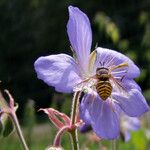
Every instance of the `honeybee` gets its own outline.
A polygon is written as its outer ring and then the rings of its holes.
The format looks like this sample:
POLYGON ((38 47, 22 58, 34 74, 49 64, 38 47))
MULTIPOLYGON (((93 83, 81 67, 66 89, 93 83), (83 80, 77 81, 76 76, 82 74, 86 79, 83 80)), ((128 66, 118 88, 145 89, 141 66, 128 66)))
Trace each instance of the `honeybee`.
MULTIPOLYGON (((124 62, 126 63, 122 63, 116 66, 110 67, 112 68, 107 68, 103 66, 96 69, 96 74, 93 76, 87 79, 80 83, 85 83, 92 79, 96 80, 96 82, 90 87, 95 87, 97 92, 99 96, 103 101, 107 100, 107 98, 111 96, 112 91, 113 87, 112 84, 119 90, 122 92, 126 92, 124 88, 121 84, 121 82, 124 77, 125 76, 120 77, 120 79, 117 79, 113 77, 112 72, 113 70, 118 69, 124 67, 128 67, 128 63, 124 62)), ((127 69, 124 69, 125 73, 127 72, 127 69)))
POLYGON ((102 68, 97 68, 96 72, 96 76, 97 82, 95 85, 98 95, 100 96, 102 100, 106 100, 111 94, 112 90, 112 86, 109 80, 110 76, 109 73, 109 69, 104 67, 100 67, 102 68))

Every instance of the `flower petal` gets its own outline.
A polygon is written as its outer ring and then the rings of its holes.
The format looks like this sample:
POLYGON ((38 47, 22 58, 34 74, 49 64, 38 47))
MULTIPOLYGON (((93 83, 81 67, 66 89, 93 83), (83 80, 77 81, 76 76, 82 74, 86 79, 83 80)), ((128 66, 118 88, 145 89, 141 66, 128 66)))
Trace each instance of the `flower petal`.
MULTIPOLYGON (((124 74, 119 74, 121 75, 125 74, 122 71, 126 71, 127 70, 127 73, 125 75, 125 77, 130 79, 138 77, 140 75, 140 71, 138 67, 135 65, 133 61, 126 56, 120 53, 113 50, 108 49, 99 47, 95 50, 97 50, 97 57, 96 66, 98 67, 101 65, 99 64, 104 64, 104 66, 109 67, 114 65, 116 66, 122 63, 126 63, 127 61, 128 65, 128 69, 125 67, 121 67, 123 68, 118 69, 118 71, 123 73, 124 74)), ((116 70, 115 68, 114 73, 116 70)), ((112 73, 113 75, 113 70, 112 73)))
POLYGON ((91 125, 95 133, 100 137, 106 139, 114 139, 118 137, 119 133, 119 122, 118 118, 117 113, 112 110, 108 101, 104 102, 101 100, 100 100, 98 96, 94 99, 91 98, 91 94, 90 96, 86 96, 85 99, 82 100, 82 104, 83 103, 81 107, 83 107, 80 109, 86 109, 87 112, 88 110, 90 117, 91 125), (84 108, 83 106, 84 104, 84 108))
POLYGON ((75 52, 80 65, 82 68, 82 72, 83 70, 85 74, 88 71, 84 69, 87 69, 88 61, 90 53, 91 46, 92 40, 92 35, 90 23, 88 17, 80 10, 77 7, 69 6, 69 20, 67 26, 67 30, 70 42, 72 47, 75 52))
POLYGON ((82 124, 79 129, 81 133, 85 133, 91 130, 92 130, 91 126, 92 125, 88 124, 84 123, 86 124, 82 124))
POLYGON ((132 90, 128 91, 128 96, 124 95, 124 96, 118 93, 113 93, 113 97, 117 102, 118 104, 121 108, 128 116, 135 117, 141 116, 142 114, 150 110, 150 109, 144 97, 140 91, 136 89, 130 89, 132 90))
MULTIPOLYGON (((81 102, 80 107, 80 117, 83 121, 84 119, 85 124, 88 124, 89 126, 90 122, 90 116, 89 112, 87 108, 87 104, 86 106, 84 102, 81 102)), ((87 99, 89 96, 90 95, 85 95, 82 100, 82 101, 86 101, 83 99, 87 99)))
POLYGON ((113 94, 115 92, 117 92, 121 95, 126 96, 124 95, 129 96, 129 93, 131 89, 136 89, 140 91, 141 93, 141 88, 140 87, 134 80, 128 79, 123 79, 123 80, 119 82, 120 81, 116 82, 115 80, 110 80, 110 82, 113 88, 113 92, 112 90, 113 94))
POLYGON ((129 90, 134 89, 136 89, 140 91, 141 92, 142 91, 140 87, 134 80, 124 79, 124 81, 123 79, 121 83, 124 88, 129 91, 129 90))
POLYGON ((35 69, 37 73, 38 78, 41 79, 50 86, 54 86, 57 92, 72 92, 75 85, 77 83, 81 82, 81 80, 79 76, 79 72, 76 64, 73 58, 68 55, 64 54, 61 54, 57 55, 52 55, 38 58, 34 64, 35 69))

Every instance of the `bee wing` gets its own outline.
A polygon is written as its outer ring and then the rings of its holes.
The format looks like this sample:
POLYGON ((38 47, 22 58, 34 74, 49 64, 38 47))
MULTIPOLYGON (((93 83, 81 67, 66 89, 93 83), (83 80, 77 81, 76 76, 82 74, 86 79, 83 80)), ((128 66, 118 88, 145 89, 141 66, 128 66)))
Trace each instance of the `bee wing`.
POLYGON ((73 90, 76 91, 83 91, 87 89, 88 88, 90 88, 94 86, 96 82, 96 80, 95 76, 93 76, 89 78, 82 81, 75 86, 73 90))
POLYGON ((126 87, 124 87, 121 81, 114 78, 115 77, 110 77, 110 81, 114 91, 120 92, 120 94, 122 94, 126 96, 128 96, 128 93, 126 87))
POLYGON ((84 87, 86 87, 87 83, 88 82, 83 82, 83 81, 79 83, 74 87, 73 91, 83 91, 84 87))

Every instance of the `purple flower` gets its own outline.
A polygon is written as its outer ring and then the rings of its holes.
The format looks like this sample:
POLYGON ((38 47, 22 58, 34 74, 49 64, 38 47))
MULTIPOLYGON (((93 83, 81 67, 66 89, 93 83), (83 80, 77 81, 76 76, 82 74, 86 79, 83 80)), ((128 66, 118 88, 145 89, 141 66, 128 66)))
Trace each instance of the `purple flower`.
POLYGON ((121 133, 123 134, 124 138, 124 139, 126 142, 130 140, 131 136, 130 133, 131 131, 135 131, 139 129, 140 127, 140 119, 136 117, 130 117, 124 114, 122 114, 120 118, 121 118, 121 124, 120 122, 121 126, 121 133))
POLYGON ((146 101, 141 92, 141 90, 134 80, 134 78, 138 77, 140 73, 139 68, 134 64, 132 60, 120 53, 109 49, 99 47, 90 54, 91 45, 92 41, 92 36, 90 23, 88 17, 81 11, 75 7, 69 6, 69 20, 67 26, 67 31, 72 48, 75 54, 75 58, 64 54, 53 55, 41 57, 37 59, 34 65, 39 79, 41 79, 50 86, 54 86, 56 91, 63 92, 72 92, 76 90, 81 90, 85 92, 85 94, 81 101, 80 108, 80 114, 81 118, 86 124, 90 124, 95 133, 100 137, 107 139, 114 139, 118 137, 120 129, 119 122, 119 110, 123 111, 127 115, 132 117, 136 117, 140 116, 144 113, 149 110, 149 106, 147 105, 146 101), (102 78, 102 81, 106 80, 105 84, 100 85, 100 78, 102 78), (101 88, 98 90, 98 81, 101 88), (103 76, 99 76, 102 71, 103 76), (105 75, 108 77, 104 77, 105 75))

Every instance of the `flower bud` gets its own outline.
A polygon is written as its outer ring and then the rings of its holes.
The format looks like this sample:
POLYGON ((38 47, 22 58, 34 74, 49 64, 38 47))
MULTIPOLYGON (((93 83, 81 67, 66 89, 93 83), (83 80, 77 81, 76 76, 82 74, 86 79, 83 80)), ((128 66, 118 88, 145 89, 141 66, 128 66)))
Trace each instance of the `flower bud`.
POLYGON ((6 137, 10 135, 14 130, 14 126, 12 121, 9 116, 7 112, 9 112, 9 106, 7 102, 3 96, 1 92, 0 93, 0 137, 6 137))
POLYGON ((48 147, 44 150, 65 150, 61 147, 57 147, 51 146, 52 147, 48 147))

